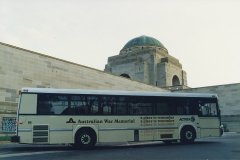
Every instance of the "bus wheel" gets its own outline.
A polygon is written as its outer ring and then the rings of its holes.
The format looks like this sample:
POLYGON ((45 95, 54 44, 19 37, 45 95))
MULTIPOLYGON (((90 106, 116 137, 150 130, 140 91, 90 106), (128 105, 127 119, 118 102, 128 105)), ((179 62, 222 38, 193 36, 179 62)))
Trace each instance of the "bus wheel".
POLYGON ((193 143, 196 137, 196 132, 194 128, 192 127, 185 127, 181 130, 181 134, 180 137, 181 135, 180 142, 185 144, 189 143, 193 143))
POLYGON ((87 148, 87 149, 92 147, 95 146, 96 142, 96 135, 95 131, 94 131, 91 129, 81 129, 78 131, 77 132, 75 136, 75 144, 74 146, 78 148, 87 148))

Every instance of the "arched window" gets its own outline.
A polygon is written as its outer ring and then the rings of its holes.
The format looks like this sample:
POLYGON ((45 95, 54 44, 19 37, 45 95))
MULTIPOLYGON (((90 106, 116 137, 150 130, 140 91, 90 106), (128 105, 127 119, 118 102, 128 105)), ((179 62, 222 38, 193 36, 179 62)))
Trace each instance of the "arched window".
POLYGON ((120 75, 120 76, 131 79, 131 77, 127 74, 124 73, 120 75))
POLYGON ((178 77, 179 76, 174 75, 172 81, 172 86, 179 86, 180 85, 180 81, 178 77))

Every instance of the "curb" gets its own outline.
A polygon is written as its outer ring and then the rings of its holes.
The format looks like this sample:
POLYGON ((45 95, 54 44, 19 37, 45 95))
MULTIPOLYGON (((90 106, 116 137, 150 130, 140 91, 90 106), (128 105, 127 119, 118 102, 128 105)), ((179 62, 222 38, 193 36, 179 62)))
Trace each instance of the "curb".
POLYGON ((6 144, 10 144, 12 142, 8 141, 0 141, 0 145, 6 144))

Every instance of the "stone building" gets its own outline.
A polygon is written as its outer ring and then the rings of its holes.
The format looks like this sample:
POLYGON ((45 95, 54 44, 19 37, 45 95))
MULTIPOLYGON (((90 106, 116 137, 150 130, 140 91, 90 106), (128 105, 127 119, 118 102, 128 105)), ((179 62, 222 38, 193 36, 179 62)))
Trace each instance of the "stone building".
POLYGON ((119 54, 108 58, 108 62, 105 67, 105 71, 112 74, 129 78, 136 81, 142 82, 147 84, 165 88, 166 87, 171 87, 173 86, 179 88, 184 88, 187 84, 187 79, 186 72, 182 69, 182 65, 179 60, 170 55, 164 45, 156 39, 151 37, 145 36, 140 36, 129 41, 121 50, 119 54))

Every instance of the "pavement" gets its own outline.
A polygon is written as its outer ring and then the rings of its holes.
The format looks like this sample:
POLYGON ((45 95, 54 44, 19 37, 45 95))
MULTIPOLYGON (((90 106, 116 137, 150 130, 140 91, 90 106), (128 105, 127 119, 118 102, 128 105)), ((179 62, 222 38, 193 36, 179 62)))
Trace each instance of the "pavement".
MULTIPOLYGON (((3 137, 8 137, 6 136, 10 137, 14 135, 15 134, 12 134, 0 133, 0 145, 3 144, 10 144, 11 142, 6 140, 2 140, 3 137)), ((232 135, 239 134, 240 134, 240 133, 232 132, 224 132, 223 135, 224 136, 232 135)))
POLYGON ((224 160, 228 159, 235 160, 239 160, 240 156, 240 133, 229 132, 220 137, 214 137, 197 139, 195 143, 186 145, 178 143, 167 144, 160 142, 150 142, 144 143, 144 142, 132 144, 118 145, 120 144, 109 145, 98 145, 94 148, 89 150, 79 149, 75 149, 71 147, 62 145, 37 145, 21 144, 11 143, 3 145, 0 145, 0 159, 9 160, 33 160, 31 159, 38 160, 46 159, 61 160, 79 160, 83 159, 94 160, 98 159, 111 160, 143 160, 147 159, 152 160, 157 160, 161 159, 168 160, 205 160, 209 159, 214 160, 224 160))

